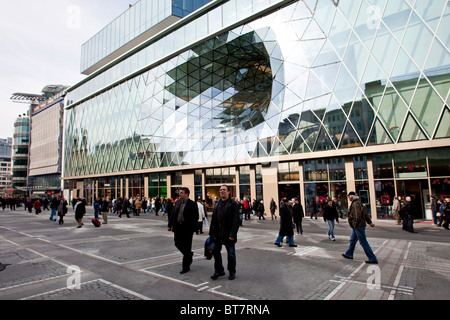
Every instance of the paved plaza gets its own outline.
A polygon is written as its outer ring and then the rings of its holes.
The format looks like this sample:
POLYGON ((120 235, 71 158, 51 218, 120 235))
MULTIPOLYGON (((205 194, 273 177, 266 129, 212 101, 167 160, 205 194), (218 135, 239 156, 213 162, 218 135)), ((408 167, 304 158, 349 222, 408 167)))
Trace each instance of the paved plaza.
MULTIPOLYGON (((284 243, 281 249, 274 245, 279 226, 279 220, 260 220, 253 216, 251 221, 244 221, 238 233, 236 280, 228 281, 228 273, 214 282, 210 277, 213 273, 213 261, 206 260, 203 255, 203 247, 209 227, 204 227, 205 233, 193 236, 194 261, 190 272, 181 275, 181 255, 174 246, 173 234, 166 229, 167 217, 143 214, 128 218, 110 213, 108 224, 95 228, 90 221, 94 211, 89 207, 83 227, 77 230, 71 207, 63 225, 49 220, 49 210, 37 215, 19 208, 15 211, 0 211, 0 300, 187 300, 191 301, 276 300, 426 300, 447 299, 450 295, 450 232, 426 222, 415 223, 416 234, 405 232, 392 221, 377 221, 375 228, 367 228, 367 237, 379 261, 378 265, 365 264, 366 257, 358 243, 353 261, 345 259, 340 255, 347 250, 351 230, 346 220, 341 220, 335 229, 336 241, 330 241, 327 236, 328 226, 320 216, 318 220, 303 219, 304 234, 295 236, 296 249, 284 243)), ((223 248, 224 264, 226 259, 223 248)))

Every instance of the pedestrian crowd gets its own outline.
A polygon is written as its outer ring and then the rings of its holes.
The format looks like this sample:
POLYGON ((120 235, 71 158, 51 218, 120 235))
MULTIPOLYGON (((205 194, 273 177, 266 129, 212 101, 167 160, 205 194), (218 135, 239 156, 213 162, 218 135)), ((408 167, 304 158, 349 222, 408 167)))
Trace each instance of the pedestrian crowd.
MULTIPOLYGON (((128 217, 151 213, 167 217, 167 229, 174 233, 174 241, 176 248, 183 254, 181 274, 189 272, 193 261, 192 242, 193 234, 203 234, 204 223, 209 227, 209 237, 205 244, 205 257, 214 258, 214 274, 210 277, 214 281, 225 274, 220 250, 225 247, 227 254, 227 266, 230 281, 236 278, 236 252, 235 248, 239 227, 243 225, 243 221, 250 220, 254 216, 265 221, 265 208, 263 199, 250 202, 247 196, 240 200, 231 196, 227 185, 219 187, 220 198, 215 198, 212 204, 212 215, 209 224, 207 211, 211 206, 199 197, 194 201, 190 199, 190 189, 181 187, 177 198, 156 197, 149 199, 137 197, 112 199, 104 197, 95 199, 93 203, 95 220, 102 216, 104 225, 108 223, 108 214, 112 213, 121 218, 124 213, 128 217)), ((298 198, 288 199, 283 197, 278 205, 272 197, 269 206, 272 221, 277 219, 276 212, 279 206, 280 227, 274 244, 280 248, 285 237, 289 247, 298 247, 294 242, 294 233, 303 234, 302 220, 305 216, 305 212, 298 198)), ((348 250, 341 256, 352 260, 357 241, 361 245, 368 259, 365 263, 376 264, 378 261, 367 239, 365 231, 367 224, 371 227, 375 226, 361 201, 354 191, 347 195, 350 202, 348 214, 348 223, 352 230, 348 250)), ((59 224, 64 224, 64 217, 68 211, 68 204, 64 197, 57 195, 50 198, 20 198, 5 197, 0 199, 3 210, 7 207, 13 210, 23 205, 25 210, 39 214, 44 210, 52 211, 49 220, 56 221, 59 216, 59 224)), ((309 203, 310 217, 317 220, 318 211, 322 212, 324 222, 328 224, 327 236, 331 241, 335 241, 334 229, 342 215, 339 203, 334 199, 327 198, 319 211, 314 198, 309 203)), ((395 197, 392 208, 398 225, 405 231, 414 232, 413 224, 416 208, 410 197, 395 197)), ((442 200, 432 195, 431 204, 434 224, 449 230, 450 218, 450 197, 442 200)), ((74 198, 71 202, 79 228, 84 227, 83 219, 86 214, 86 202, 84 198, 74 198)))

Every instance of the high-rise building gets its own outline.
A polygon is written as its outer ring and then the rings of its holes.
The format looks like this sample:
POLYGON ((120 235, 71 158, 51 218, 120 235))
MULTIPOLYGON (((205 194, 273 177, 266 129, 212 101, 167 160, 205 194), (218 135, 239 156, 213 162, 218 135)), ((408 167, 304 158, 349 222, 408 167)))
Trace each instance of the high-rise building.
POLYGON ((36 94, 16 93, 12 95, 11 100, 17 103, 25 103, 30 105, 29 110, 26 114, 19 116, 15 123, 14 141, 13 148, 12 185, 15 193, 25 194, 29 196, 61 193, 61 179, 63 128, 64 99, 67 86, 57 85, 48 85, 42 89, 41 94, 36 94))
POLYGON ((8 138, 4 139, 0 138, 0 195, 9 195, 9 191, 11 190, 11 179, 12 175, 11 166, 12 142, 12 138, 8 138))
POLYGON ((14 137, 12 149, 12 188, 14 195, 21 194, 27 194, 28 189, 28 168, 29 150, 30 128, 30 119, 28 115, 24 114, 19 116, 14 123, 14 137))
POLYGON ((278 201, 282 197, 299 197, 308 213, 313 199, 321 204, 328 197, 337 199, 344 214, 347 209, 347 192, 356 190, 374 219, 391 219, 393 196, 411 196, 418 207, 417 218, 431 218, 429 196, 433 194, 442 197, 450 195, 450 111, 449 107, 450 59, 450 6, 448 0, 356 0, 296 0, 217 0, 203 3, 181 19, 173 19, 169 9, 153 22, 147 23, 159 11, 150 6, 151 1, 140 1, 83 46, 82 70, 89 77, 68 89, 65 116, 64 170, 65 188, 74 196, 94 197, 173 196, 180 186, 191 187, 193 195, 212 200, 221 184, 229 184, 235 197, 278 201))
POLYGON ((63 118, 65 90, 69 87, 58 85, 48 85, 41 91, 46 100, 40 104, 32 107, 29 165, 29 187, 33 195, 42 195, 59 194, 61 190, 61 181, 63 126, 63 118))

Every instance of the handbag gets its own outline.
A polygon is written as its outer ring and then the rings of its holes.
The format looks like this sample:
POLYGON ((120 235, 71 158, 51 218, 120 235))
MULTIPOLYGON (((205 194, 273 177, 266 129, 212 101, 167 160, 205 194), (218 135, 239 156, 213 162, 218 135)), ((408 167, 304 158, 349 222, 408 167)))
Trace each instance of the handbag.
POLYGON ((213 254, 214 246, 215 246, 213 241, 212 241, 211 237, 208 237, 205 242, 204 255, 206 258, 206 260, 211 260, 213 256, 213 254))

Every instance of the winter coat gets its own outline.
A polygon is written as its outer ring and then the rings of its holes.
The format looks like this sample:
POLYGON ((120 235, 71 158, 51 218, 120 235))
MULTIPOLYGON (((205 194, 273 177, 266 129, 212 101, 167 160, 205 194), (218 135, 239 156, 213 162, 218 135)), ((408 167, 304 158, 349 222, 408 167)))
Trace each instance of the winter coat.
POLYGON ((358 196, 354 196, 354 199, 349 209, 348 216, 348 221, 349 225, 353 228, 360 227, 366 227, 367 224, 371 224, 372 222, 370 218, 367 213, 365 206, 360 201, 358 196))
POLYGON ((330 207, 327 203, 324 208, 323 216, 324 220, 325 221, 330 220, 328 221, 332 221, 334 220, 339 221, 339 216, 335 205, 333 203, 330 207))
POLYGON ((219 217, 218 210, 219 206, 222 205, 222 200, 219 200, 214 207, 212 218, 210 225, 210 229, 209 234, 211 238, 214 242, 218 241, 225 242, 230 238, 234 238, 237 242, 237 235, 240 223, 239 204, 235 201, 229 198, 224 205, 223 210, 221 217, 219 217))
POLYGON ((294 235, 292 217, 289 209, 287 205, 284 205, 280 206, 280 213, 279 211, 280 219, 280 228, 279 235, 283 236, 289 236, 289 237, 294 235))

